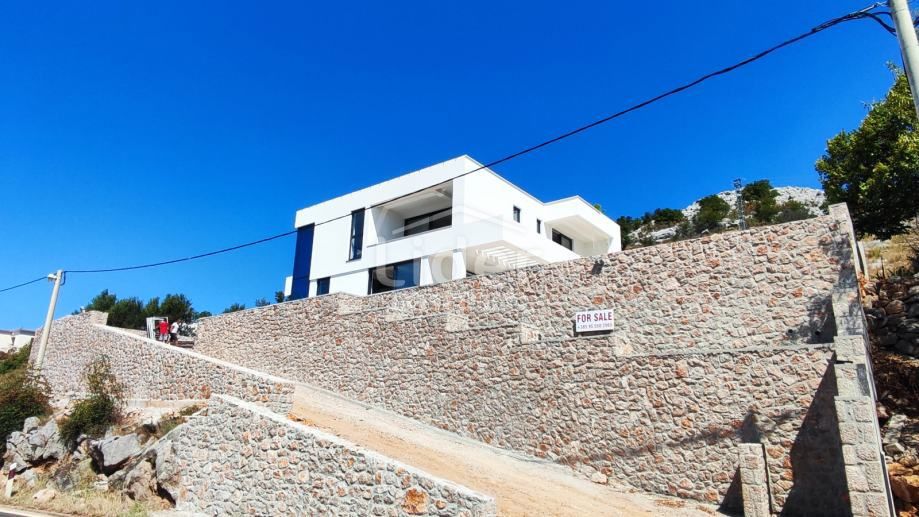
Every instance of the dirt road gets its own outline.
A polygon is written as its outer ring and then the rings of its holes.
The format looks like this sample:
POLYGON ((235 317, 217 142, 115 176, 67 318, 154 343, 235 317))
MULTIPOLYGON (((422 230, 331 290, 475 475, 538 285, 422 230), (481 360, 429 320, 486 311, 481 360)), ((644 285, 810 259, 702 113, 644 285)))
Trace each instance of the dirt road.
POLYGON ((708 515, 715 512, 713 507, 680 500, 630 492, 628 488, 597 484, 575 477, 568 468, 548 462, 488 446, 389 412, 367 406, 309 386, 300 386, 296 393, 291 418, 321 429, 437 476, 496 497, 499 515, 510 516, 658 515, 664 513, 672 515, 708 515))

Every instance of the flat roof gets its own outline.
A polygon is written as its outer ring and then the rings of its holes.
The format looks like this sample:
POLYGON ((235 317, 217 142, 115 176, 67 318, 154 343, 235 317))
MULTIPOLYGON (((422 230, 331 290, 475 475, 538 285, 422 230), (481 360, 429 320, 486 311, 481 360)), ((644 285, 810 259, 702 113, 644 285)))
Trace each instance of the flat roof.
POLYGON ((488 173, 540 204, 547 205, 572 200, 579 200, 589 206, 593 206, 578 195, 550 202, 544 202, 468 155, 464 154, 426 167, 305 207, 296 212, 295 227, 299 228, 311 224, 321 224, 348 216, 352 211, 370 207, 389 202, 450 181, 475 172, 488 173))

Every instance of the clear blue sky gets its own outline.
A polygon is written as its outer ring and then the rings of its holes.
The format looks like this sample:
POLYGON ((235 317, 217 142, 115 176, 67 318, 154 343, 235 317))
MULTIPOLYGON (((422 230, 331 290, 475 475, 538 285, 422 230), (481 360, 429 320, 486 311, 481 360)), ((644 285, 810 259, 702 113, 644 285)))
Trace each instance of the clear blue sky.
MULTIPOLYGON (((6 2, 0 24, 0 193, 7 201, 0 215, 0 288, 58 269, 96 268, 168 259, 236 244, 291 229, 296 209, 466 152, 485 163, 745 57, 830 18, 864 6, 865 0, 752 1, 662 2, 656 14, 633 2, 354 2, 89 2, 6 2)), ((829 136, 862 120, 865 102, 882 97, 892 80, 885 63, 900 61, 896 40, 871 22, 858 20, 824 32, 740 71, 559 144, 498 167, 496 171, 545 201, 577 194, 602 205, 610 216, 635 215, 657 207, 683 207, 699 196, 729 188, 732 178, 769 178, 776 185, 819 186, 813 167, 829 136)), ((62 292, 57 316, 73 311, 105 287, 123 297, 185 292, 199 310, 218 312, 232 303, 272 296, 292 269, 293 237, 228 255, 146 271, 70 277, 62 292)), ((0 328, 41 325, 51 287, 43 282, 0 295, 0 328)))

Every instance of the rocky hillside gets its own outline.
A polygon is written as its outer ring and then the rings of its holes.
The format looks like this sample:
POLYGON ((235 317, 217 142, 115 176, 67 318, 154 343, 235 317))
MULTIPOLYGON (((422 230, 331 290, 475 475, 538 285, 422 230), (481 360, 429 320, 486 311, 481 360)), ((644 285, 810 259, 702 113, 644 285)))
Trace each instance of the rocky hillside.
MULTIPOLYGON (((805 187, 787 186, 785 187, 775 187, 774 189, 778 194, 776 201, 779 205, 791 200, 804 204, 812 215, 816 216, 823 213, 822 205, 826 202, 824 190, 805 187)), ((732 190, 728 190, 715 194, 726 202, 732 207, 736 206, 736 191, 732 190)), ((699 212, 699 200, 697 200, 682 210, 685 217, 689 220, 699 212)))
MULTIPOLYGON (((616 220, 623 229, 624 243, 629 247, 654 244, 671 240, 696 237, 703 234, 737 227, 739 223, 736 209, 737 203, 737 193, 733 189, 701 198, 682 209, 657 209, 638 218, 621 217, 616 220)), ((747 185, 744 189, 745 212, 748 226, 753 226, 784 222, 816 216, 824 213, 825 195, 822 190, 797 186, 772 187, 767 180, 760 180, 747 185)))

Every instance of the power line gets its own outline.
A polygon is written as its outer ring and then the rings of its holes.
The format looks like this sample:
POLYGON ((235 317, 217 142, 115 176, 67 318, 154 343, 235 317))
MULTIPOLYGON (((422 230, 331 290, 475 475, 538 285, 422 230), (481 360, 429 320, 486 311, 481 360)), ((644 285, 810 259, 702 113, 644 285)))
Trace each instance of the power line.
MULTIPOLYGON (((222 249, 192 256, 152 263, 130 266, 99 269, 77 270, 66 270, 65 273, 70 274, 97 273, 101 273, 134 270, 154 267, 182 262, 216 255, 252 246, 284 237, 294 234, 298 230, 293 230, 269 237, 222 249)), ((0 293, 29 285, 48 278, 43 276, 36 279, 2 289, 0 289, 0 293)))
MULTIPOLYGON (((729 73, 763 58, 772 53, 844 22, 861 19, 871 19, 880 23, 886 27, 876 14, 869 12, 885 4, 878 2, 864 8, 830 20, 812 28, 807 32, 784 41, 737 63, 704 75, 694 80, 617 112, 524 149, 487 163, 470 171, 459 174, 435 185, 431 185, 419 190, 424 190, 450 182, 454 180, 517 158, 611 121, 694 87, 710 79, 729 73)), ((146 264, 112 268, 77 270, 68 270, 67 273, 102 273, 143 269, 193 260, 223 253, 255 245, 294 234, 298 230, 293 230, 266 238, 219 250, 187 257, 146 264)), ((46 278, 40 278, 0 290, 2 292, 22 287, 46 278)), ((346 214, 324 221, 315 223, 316 227, 351 215, 346 214)), ((400 197, 413 194, 413 192, 400 197)))
MULTIPOLYGON (((459 174, 437 184, 428 186, 400 197, 408 196, 421 191, 448 183, 454 180, 514 159, 611 121, 629 113, 639 110, 666 98, 694 87, 712 78, 726 74, 759 60, 776 51, 844 22, 861 19, 877 19, 870 11, 885 4, 881 2, 877 2, 864 8, 828 21, 814 27, 807 32, 782 42, 739 62, 708 74, 627 108, 532 146, 480 166, 470 171, 459 174)), ((316 227, 351 215, 345 214, 324 221, 315 223, 316 227)))
POLYGON ((8 291, 29 285, 46 279, 48 276, 42 276, 35 279, 15 285, 1 289, 0 288, 0 293, 8 291))
POLYGON ((66 272, 70 274, 95 273, 102 273, 135 270, 149 268, 193 260, 216 255, 252 246, 284 237, 297 233, 296 229, 283 233, 242 244, 218 250, 187 257, 146 264, 120 267, 111 268, 80 270, 67 270, 66 272))

